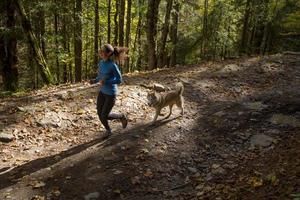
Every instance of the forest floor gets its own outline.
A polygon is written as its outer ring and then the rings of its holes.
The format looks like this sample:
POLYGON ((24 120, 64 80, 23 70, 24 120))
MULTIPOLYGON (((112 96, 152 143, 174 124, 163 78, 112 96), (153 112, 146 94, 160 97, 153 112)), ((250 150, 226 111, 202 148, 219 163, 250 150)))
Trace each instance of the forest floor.
POLYGON ((114 111, 127 113, 130 120, 128 128, 122 130, 119 122, 111 122, 114 132, 108 140, 102 140, 103 129, 97 117, 95 104, 98 88, 85 84, 63 85, 44 89, 31 93, 26 96, 0 99, 0 137, 4 140, 12 136, 12 141, 5 143, 0 141, 0 199, 33 199, 37 200, 48 199, 102 199, 146 200, 175 199, 181 200, 190 199, 256 199, 300 199, 300 56, 292 54, 277 54, 271 56, 244 58, 219 62, 210 62, 189 66, 184 66, 145 73, 125 75, 124 79, 125 83, 120 86, 120 92, 114 111), (154 125, 149 125, 155 111, 148 107, 146 97, 148 90, 140 84, 149 85, 155 82, 172 88, 179 81, 184 82, 185 116, 180 118, 177 108, 170 119, 160 120, 154 125))

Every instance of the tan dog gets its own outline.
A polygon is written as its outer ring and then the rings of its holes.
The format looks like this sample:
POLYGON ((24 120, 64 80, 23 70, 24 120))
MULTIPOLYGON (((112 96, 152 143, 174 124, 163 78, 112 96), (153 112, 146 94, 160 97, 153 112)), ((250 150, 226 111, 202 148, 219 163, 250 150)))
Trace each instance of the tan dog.
POLYGON ((185 114, 184 113, 184 107, 183 103, 184 103, 183 97, 182 95, 184 87, 182 83, 180 81, 177 85, 176 83, 176 89, 171 91, 160 93, 154 92, 150 93, 149 92, 147 97, 148 99, 148 105, 154 107, 156 110, 155 116, 152 122, 154 124, 160 114, 161 111, 164 107, 169 106, 170 111, 166 119, 169 118, 172 113, 172 108, 175 103, 177 106, 177 107, 181 108, 181 115, 185 114))

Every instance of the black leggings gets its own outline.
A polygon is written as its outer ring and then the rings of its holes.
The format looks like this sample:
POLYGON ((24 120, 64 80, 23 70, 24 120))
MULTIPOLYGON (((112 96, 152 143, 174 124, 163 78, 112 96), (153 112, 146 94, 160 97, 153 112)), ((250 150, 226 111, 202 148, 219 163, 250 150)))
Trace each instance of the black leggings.
POLYGON ((98 95, 97 102, 97 111, 99 118, 101 122, 104 126, 106 130, 111 130, 109 124, 108 125, 108 120, 121 119, 122 119, 125 117, 121 114, 110 113, 112 109, 115 104, 116 99, 116 95, 109 95, 105 94, 100 91, 98 95))

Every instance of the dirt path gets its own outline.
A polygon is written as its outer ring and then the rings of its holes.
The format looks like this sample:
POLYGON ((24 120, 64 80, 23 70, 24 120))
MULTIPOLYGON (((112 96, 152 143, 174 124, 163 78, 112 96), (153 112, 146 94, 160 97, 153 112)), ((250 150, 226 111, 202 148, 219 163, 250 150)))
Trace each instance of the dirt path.
POLYGON ((125 77, 125 84, 121 87, 118 101, 114 111, 127 113, 131 119, 128 129, 122 130, 117 122, 113 122, 114 134, 109 140, 102 141, 102 129, 96 115, 95 104, 97 89, 86 85, 74 85, 40 91, 27 97, 0 100, 0 132, 11 134, 15 139, 8 143, 0 143, 0 199, 128 199, 132 200, 183 199, 300 199, 300 193, 300 83, 300 55, 283 55, 279 54, 267 57, 244 59, 182 67, 137 75, 129 75, 125 77), (184 93, 186 113, 184 118, 177 117, 179 113, 177 109, 171 119, 158 121, 153 127, 149 125, 154 113, 146 104, 146 95, 148 90, 139 85, 155 82, 172 87, 179 80, 184 83, 185 89, 184 93))

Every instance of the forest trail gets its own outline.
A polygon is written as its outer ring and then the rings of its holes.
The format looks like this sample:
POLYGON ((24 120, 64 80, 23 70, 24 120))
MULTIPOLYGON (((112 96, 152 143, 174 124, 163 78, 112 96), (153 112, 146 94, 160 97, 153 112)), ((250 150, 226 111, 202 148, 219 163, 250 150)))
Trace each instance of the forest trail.
POLYGON ((113 121, 112 126, 115 131, 111 138, 102 141, 102 129, 96 113, 95 102, 98 88, 85 84, 66 85, 42 90, 24 97, 14 98, 5 98, 0 100, 0 136, 12 137, 13 141, 0 144, 0 199, 116 199, 141 200, 174 199, 300 199, 300 67, 300 56, 296 54, 277 54, 271 56, 244 58, 219 62, 211 62, 138 74, 131 74, 124 77, 125 84, 120 87, 120 94, 114 111, 128 113, 130 121, 129 128, 122 130, 119 123, 113 121), (177 108, 169 120, 159 120, 153 127, 149 125, 155 111, 146 105, 146 95, 149 90, 140 86, 156 82, 172 88, 179 81, 184 82, 185 116, 180 118, 177 108))

